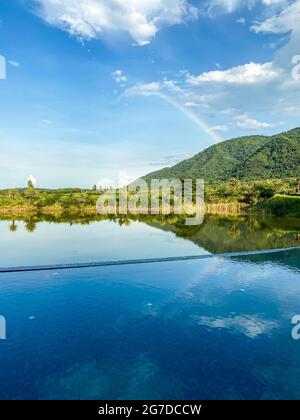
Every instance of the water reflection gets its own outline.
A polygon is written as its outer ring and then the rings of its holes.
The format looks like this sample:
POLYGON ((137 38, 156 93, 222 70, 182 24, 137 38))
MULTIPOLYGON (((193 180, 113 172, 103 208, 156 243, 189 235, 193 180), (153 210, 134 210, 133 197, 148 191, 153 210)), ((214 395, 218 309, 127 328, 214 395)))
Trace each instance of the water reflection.
POLYGON ((9 230, 12 232, 16 232, 18 228, 18 226, 15 220, 13 220, 9 225, 9 230))
POLYGON ((36 223, 35 219, 31 218, 27 220, 26 219, 25 225, 25 229, 26 227, 27 232, 32 233, 37 229, 37 221, 36 223))
POLYGON ((154 223, 150 224, 165 230, 174 232, 179 237, 185 238, 204 248, 212 253, 259 250, 266 249, 282 248, 294 246, 300 246, 300 219, 288 219, 264 217, 247 216, 233 217, 207 216, 202 226, 187 228, 179 224, 170 224, 166 223, 162 225, 154 223))
POLYGON ((159 264, 150 264, 147 269, 143 266, 97 268, 60 272, 31 273, 0 275, 1 309, 10 323, 10 340, 2 343, 1 352, 1 374, 6 386, 0 388, 0 398, 136 399, 296 399, 300 399, 299 364, 300 344, 291 337, 291 318, 300 311, 300 251, 294 250, 276 254, 229 258, 216 257, 208 260, 159 264))
MULTIPOLYGON (((300 245, 300 220, 296 219, 249 216, 206 216, 203 225, 186 227, 184 218, 176 216, 151 216, 121 217, 79 214, 73 215, 28 215, 10 220, 0 222, 0 251, 2 245, 10 256, 9 243, 20 253, 23 247, 28 257, 28 263, 32 263, 34 253, 41 258, 40 263, 74 262, 77 258, 83 261, 107 259, 144 258, 174 256, 207 253, 218 253, 292 247, 300 245), (15 234, 14 242, 4 230, 5 223, 7 223, 7 231, 15 234), (30 233, 31 238, 23 234, 24 228, 26 232, 30 233), (62 249, 66 258, 62 260, 62 249), (169 251, 166 244, 170 245, 169 251), (41 253, 44 248, 46 253, 41 253), (32 255, 28 254, 31 249, 32 255)), ((11 250, 11 259, 13 259, 13 250, 11 250)), ((16 260, 12 265, 19 264, 16 260)), ((6 263, 0 260, 0 265, 6 263)))

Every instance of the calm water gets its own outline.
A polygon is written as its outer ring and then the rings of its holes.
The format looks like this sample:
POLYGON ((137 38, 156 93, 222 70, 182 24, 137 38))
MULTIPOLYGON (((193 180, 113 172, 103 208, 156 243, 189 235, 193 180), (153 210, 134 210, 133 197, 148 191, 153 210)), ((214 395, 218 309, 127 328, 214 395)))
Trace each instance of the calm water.
POLYGON ((0 266, 32 265, 66 263, 143 258, 165 257, 263 249, 291 247, 300 245, 300 219, 295 219, 240 217, 206 217, 203 226, 186 227, 181 220, 173 219, 158 219, 146 217, 135 220, 97 220, 91 217, 71 220, 61 219, 46 220, 35 218, 18 221, 7 220, 0 221, 0 266))
POLYGON ((8 228, 8 222, 0 222, 0 265, 28 265, 51 264, 67 262, 81 262, 137 258, 142 258, 162 256, 175 256, 189 254, 208 253, 188 240, 178 238, 172 233, 151 227, 144 223, 134 222, 129 226, 120 226, 116 223, 111 221, 104 221, 100 222, 94 222, 87 225, 51 224, 47 222, 38 223, 35 232, 27 232, 26 223, 20 222, 17 231, 12 233, 8 228))
POLYGON ((292 317, 300 312, 300 251, 285 251, 278 254, 251 256, 232 259, 217 257, 200 261, 85 269, 37 273, 0 274, 0 312, 7 319, 7 341, 0 341, 0 398, 27 399, 127 399, 141 398, 155 399, 254 398, 263 399, 300 399, 300 342, 291 339, 292 317))

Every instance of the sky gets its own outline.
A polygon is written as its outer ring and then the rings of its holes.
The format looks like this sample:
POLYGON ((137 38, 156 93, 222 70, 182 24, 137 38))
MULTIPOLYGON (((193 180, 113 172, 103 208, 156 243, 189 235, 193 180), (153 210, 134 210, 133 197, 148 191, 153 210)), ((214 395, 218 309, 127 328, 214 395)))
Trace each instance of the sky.
POLYGON ((38 187, 88 187, 113 185, 117 182, 125 184, 145 174, 181 161, 220 141, 231 138, 256 134, 271 135, 300 126, 300 0, 126 0, 0 0, 0 188, 24 186, 30 175, 38 187))

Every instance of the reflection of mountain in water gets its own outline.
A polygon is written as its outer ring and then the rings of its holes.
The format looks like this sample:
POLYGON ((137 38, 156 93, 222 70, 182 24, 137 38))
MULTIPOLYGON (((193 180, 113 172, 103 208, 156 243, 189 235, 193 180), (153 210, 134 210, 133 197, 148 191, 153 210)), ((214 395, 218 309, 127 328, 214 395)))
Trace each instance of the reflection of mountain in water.
MULTIPOLYGON (((184 216, 150 216, 146 215, 132 216, 107 216, 92 214, 87 215, 80 213, 70 215, 39 215, 23 217, 21 216, 15 220, 9 222, 9 228, 11 232, 16 232, 18 227, 18 221, 21 220, 25 221, 27 231, 33 233, 38 227, 38 223, 43 222, 86 225, 97 222, 109 221, 116 223, 129 229, 132 222, 140 222, 152 227, 167 232, 175 233, 176 237, 185 239, 212 253, 218 253, 242 251, 249 251, 300 246, 300 219, 277 218, 273 217, 241 216, 206 216, 203 224, 198 226, 186 226, 184 216)), ((3 217, 2 220, 8 220, 3 217)))
POLYGON ((295 246, 300 246, 300 220, 296 219, 264 218, 259 218, 246 216, 240 217, 225 217, 207 216, 202 226, 188 227, 182 224, 173 224, 147 223, 152 226, 167 231, 173 232, 177 236, 191 241, 210 252, 215 253, 269 249, 290 247, 295 246))

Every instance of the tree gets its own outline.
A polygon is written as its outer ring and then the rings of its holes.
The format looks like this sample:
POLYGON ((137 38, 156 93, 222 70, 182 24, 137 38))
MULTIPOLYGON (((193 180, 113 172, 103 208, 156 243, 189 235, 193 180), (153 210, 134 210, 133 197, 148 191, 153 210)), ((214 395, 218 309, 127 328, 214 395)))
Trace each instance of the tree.
POLYGON ((11 200, 16 200, 20 195, 18 190, 16 189, 11 189, 8 194, 9 196, 9 198, 13 199, 11 200))
POLYGON ((27 220, 25 226, 26 230, 30 233, 34 232, 36 230, 37 226, 36 221, 32 218, 31 218, 27 220))
MULTIPOLYGON (((31 201, 32 202, 38 199, 39 195, 37 191, 35 190, 34 186, 31 187, 29 186, 28 187, 25 193, 25 198, 31 201)), ((29 182, 28 181, 28 186, 29 184, 29 182)), ((32 182, 30 183, 33 185, 32 182)))
POLYGON ((32 180, 30 178, 27 182, 27 188, 30 189, 34 189, 34 185, 32 180))
POLYGON ((300 180, 297 180, 297 183, 296 192, 299 196, 300 194, 300 180))
POLYGON ((11 224, 9 226, 9 230, 12 232, 16 232, 18 227, 14 219, 11 224))

